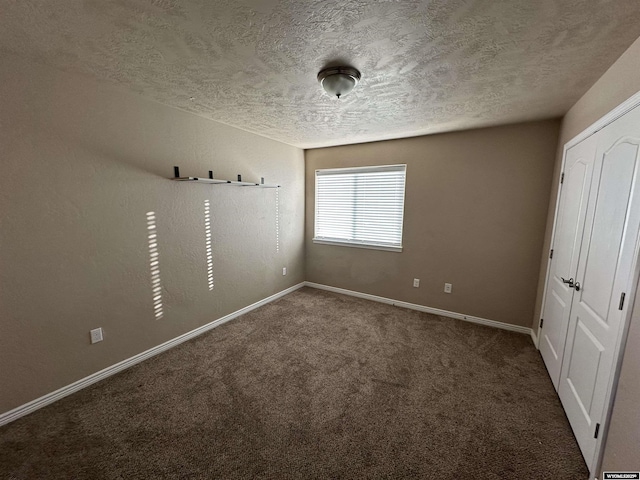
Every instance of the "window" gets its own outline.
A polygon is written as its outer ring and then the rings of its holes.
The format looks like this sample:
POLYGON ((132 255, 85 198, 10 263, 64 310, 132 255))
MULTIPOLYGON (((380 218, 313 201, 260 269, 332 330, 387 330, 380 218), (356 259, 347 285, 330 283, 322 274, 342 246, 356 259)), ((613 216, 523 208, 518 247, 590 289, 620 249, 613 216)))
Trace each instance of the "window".
POLYGON ((384 166, 316 170, 315 225, 314 243, 333 244, 396 251, 402 251, 402 238, 406 165, 390 165, 384 166))

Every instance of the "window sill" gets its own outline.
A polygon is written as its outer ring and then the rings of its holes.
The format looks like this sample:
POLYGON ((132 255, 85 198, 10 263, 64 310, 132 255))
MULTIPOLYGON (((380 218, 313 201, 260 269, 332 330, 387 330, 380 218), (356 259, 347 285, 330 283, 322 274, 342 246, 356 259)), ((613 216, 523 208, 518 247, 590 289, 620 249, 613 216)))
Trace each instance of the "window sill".
POLYGON ((371 244, 358 243, 346 241, 320 239, 314 238, 312 243, 319 244, 350 247, 378 250, 396 252, 402 252, 403 248, 402 246, 397 247, 395 246, 390 246, 371 244))

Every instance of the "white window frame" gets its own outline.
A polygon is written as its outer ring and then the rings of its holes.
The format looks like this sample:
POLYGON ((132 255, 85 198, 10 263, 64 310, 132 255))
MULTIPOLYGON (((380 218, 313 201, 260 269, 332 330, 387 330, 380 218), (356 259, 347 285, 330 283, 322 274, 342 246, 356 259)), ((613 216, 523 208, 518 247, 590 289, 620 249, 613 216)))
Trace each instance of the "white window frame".
POLYGON ((389 165, 324 169, 315 170, 315 194, 314 217, 314 234, 313 243, 320 244, 333 245, 398 252, 402 252, 403 246, 404 207, 406 192, 406 164, 397 164, 393 165, 389 165), (397 172, 401 170, 404 174, 404 180, 401 203, 400 232, 400 243, 389 243, 366 240, 360 240, 344 238, 324 237, 318 235, 318 219, 319 203, 318 195, 319 191, 318 186, 318 177, 325 175, 354 174, 360 174, 386 172, 397 172))

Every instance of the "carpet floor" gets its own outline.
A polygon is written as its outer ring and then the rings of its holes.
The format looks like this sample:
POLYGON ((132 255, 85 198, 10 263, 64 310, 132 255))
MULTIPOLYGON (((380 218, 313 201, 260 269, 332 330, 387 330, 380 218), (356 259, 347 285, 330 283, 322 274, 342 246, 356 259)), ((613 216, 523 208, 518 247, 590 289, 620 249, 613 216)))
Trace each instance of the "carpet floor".
POLYGON ((540 356, 528 336, 308 288, 303 288, 177 347, 1 428, 0 433, 0 479, 135 479, 158 478, 193 479, 375 479, 587 479, 588 472, 540 356))

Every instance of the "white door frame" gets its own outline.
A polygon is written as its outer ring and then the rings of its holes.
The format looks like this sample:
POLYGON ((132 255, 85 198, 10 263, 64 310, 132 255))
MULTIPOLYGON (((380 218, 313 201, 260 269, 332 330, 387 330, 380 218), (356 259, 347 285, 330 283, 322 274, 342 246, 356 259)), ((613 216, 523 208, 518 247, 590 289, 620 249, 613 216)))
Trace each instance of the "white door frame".
MULTIPOLYGON (((610 419, 620 374, 620 368, 622 361, 622 355, 625 349, 631 314, 635 303, 635 293, 640 277, 640 240, 636 245, 634 258, 633 273, 627 288, 627 301, 626 312, 623 319, 614 351, 613 373, 610 379, 604 405, 605 410, 601 426, 601 433, 597 441, 593 462, 588 466, 592 480, 596 478, 602 465, 605 441, 608 434, 610 419)), ((561 165, 560 176, 564 172, 567 152, 570 148, 607 126, 633 109, 640 105, 640 92, 638 92, 605 115, 570 140, 564 145, 561 165)), ((553 226, 550 245, 552 249, 555 239, 557 217, 562 189, 559 184, 556 201, 553 226)), ((548 283, 550 279, 550 264, 553 259, 547 258, 547 269, 541 307, 541 318, 544 318, 544 310, 548 283)), ((540 328, 535 338, 535 346, 539 350, 540 328)))

